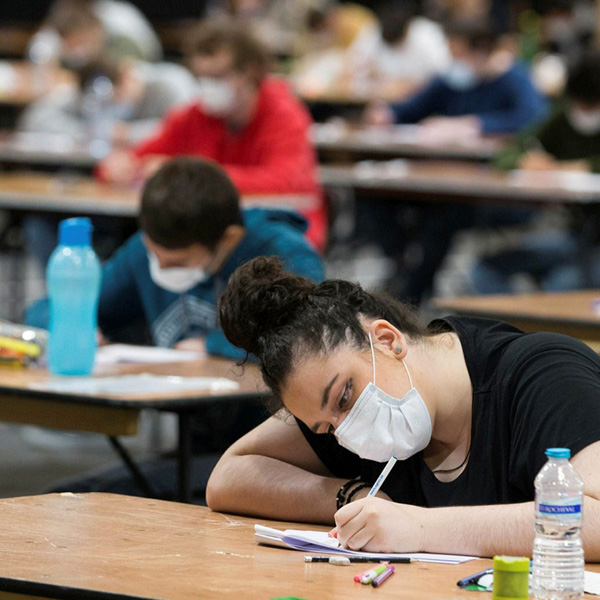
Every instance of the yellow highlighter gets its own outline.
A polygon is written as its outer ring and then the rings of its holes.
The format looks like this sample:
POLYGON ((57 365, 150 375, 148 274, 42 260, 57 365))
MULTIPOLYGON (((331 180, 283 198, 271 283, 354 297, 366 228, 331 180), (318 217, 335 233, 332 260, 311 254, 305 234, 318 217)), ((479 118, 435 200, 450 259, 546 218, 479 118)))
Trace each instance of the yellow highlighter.
POLYGON ((36 358, 40 355, 41 349, 37 344, 31 342, 27 342, 4 336, 0 336, 0 347, 19 352, 29 357, 36 358))

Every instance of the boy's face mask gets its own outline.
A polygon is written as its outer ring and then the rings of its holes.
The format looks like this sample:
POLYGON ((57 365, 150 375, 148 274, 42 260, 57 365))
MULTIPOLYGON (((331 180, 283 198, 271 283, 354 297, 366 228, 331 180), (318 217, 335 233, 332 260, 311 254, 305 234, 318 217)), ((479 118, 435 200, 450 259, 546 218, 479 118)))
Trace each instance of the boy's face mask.
POLYGON ((473 88, 477 82, 477 77, 474 69, 467 63, 461 60, 454 60, 444 76, 444 79, 447 85, 453 89, 459 91, 467 90, 473 88))
POLYGON ((421 396, 412 383, 409 371, 402 360, 412 388, 401 398, 392 397, 375 385, 375 357, 371 336, 369 332, 373 366, 373 381, 367 385, 344 420, 337 428, 334 434, 339 444, 364 459, 380 462, 386 462, 393 456, 401 460, 406 459, 424 449, 431 441, 432 427, 429 412, 421 396))
POLYGON ((161 268, 157 257, 153 252, 148 251, 150 275, 155 284, 164 289, 172 292, 181 294, 186 292, 208 279, 211 276, 202 267, 179 267, 161 268))
POLYGON ((199 77, 197 81, 197 91, 196 95, 198 103, 200 104, 207 114, 218 117, 228 115, 233 110, 235 103, 235 92, 232 84, 228 81, 221 79, 210 77, 199 77))

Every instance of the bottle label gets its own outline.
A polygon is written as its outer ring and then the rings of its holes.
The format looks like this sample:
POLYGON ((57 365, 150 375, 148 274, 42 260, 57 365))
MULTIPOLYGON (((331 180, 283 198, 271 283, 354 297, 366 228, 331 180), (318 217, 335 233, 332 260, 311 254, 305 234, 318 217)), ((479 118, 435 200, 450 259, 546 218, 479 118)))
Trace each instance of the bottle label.
POLYGON ((554 505, 539 503, 539 511, 540 513, 556 515, 566 515, 577 514, 581 513, 581 504, 565 505, 554 505))

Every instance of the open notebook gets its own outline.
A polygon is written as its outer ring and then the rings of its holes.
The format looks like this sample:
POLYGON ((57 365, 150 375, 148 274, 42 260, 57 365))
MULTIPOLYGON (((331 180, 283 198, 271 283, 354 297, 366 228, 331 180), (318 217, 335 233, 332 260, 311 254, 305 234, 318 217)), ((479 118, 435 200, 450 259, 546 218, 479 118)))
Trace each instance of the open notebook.
POLYGON ((293 530, 289 529, 284 531, 260 525, 255 523, 255 540, 260 544, 289 548, 306 552, 317 552, 323 554, 337 554, 363 556, 384 559, 388 558, 409 557, 418 561, 452 564, 457 564, 479 558, 472 556, 420 553, 398 554, 363 552, 351 550, 341 547, 336 538, 329 537, 327 532, 308 530, 293 530))

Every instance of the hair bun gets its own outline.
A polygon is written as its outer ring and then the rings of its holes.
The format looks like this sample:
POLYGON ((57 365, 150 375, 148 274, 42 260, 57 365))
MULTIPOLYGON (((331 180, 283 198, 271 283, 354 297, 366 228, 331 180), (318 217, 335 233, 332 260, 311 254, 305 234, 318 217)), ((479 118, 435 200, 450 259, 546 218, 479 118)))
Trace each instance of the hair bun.
POLYGON ((276 257, 257 257, 239 267, 230 278, 226 289, 219 301, 219 313, 220 323, 226 337, 232 344, 260 357, 264 339, 271 333, 289 323, 297 312, 298 307, 309 298, 316 285, 307 279, 285 271, 282 261, 276 257))

